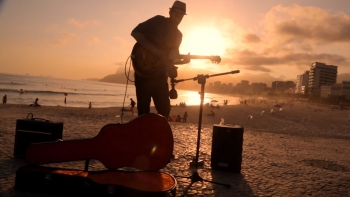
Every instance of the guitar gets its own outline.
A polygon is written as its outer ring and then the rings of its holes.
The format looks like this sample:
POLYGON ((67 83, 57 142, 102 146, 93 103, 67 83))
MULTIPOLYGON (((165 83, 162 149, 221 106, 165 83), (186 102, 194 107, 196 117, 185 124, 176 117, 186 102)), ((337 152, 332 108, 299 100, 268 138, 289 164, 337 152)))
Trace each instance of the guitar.
MULTIPOLYGON (((135 72, 141 76, 145 77, 154 75, 159 73, 163 69, 159 69, 161 68, 163 64, 168 64, 168 62, 165 62, 161 60, 140 44, 136 43, 133 48, 131 57, 133 65, 135 72)), ((180 54, 179 59, 189 58, 190 59, 208 59, 212 61, 214 63, 219 63, 222 61, 221 60, 220 56, 212 56, 190 55, 184 55, 180 54)))
POLYGON ((16 173, 16 180, 15 189, 18 191, 44 191, 50 189, 56 189, 64 193, 65 189, 67 194, 77 192, 83 196, 104 196, 105 192, 110 194, 108 196, 131 196, 171 196, 165 194, 173 193, 175 197, 177 183, 176 179, 170 174, 163 172, 137 171, 104 170, 102 171, 84 171, 72 169, 63 169, 50 167, 27 165, 19 168, 16 173), (81 185, 91 185, 82 188, 81 185), (90 195, 82 195, 83 192, 90 195), (81 184, 85 182, 89 184, 81 184))
POLYGON ((96 137, 87 139, 71 140, 52 142, 38 143, 29 145, 26 151, 26 159, 27 163, 37 165, 91 159, 99 160, 107 169, 115 169, 123 167, 133 167, 141 170, 152 171, 156 171, 162 169, 169 163, 173 150, 173 146, 174 142, 171 128, 166 119, 159 115, 150 113, 140 116, 125 124, 108 124, 104 126, 96 137))

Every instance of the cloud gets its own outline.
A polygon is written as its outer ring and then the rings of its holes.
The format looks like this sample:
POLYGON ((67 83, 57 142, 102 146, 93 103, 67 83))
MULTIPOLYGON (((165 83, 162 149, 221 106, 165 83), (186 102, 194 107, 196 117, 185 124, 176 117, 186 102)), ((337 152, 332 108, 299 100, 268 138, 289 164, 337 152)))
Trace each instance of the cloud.
POLYGON ((286 6, 288 7, 278 6, 274 7, 262 17, 261 29, 255 29, 256 32, 241 29, 238 31, 229 27, 228 31, 235 36, 235 43, 226 49, 225 57, 221 63, 227 66, 233 65, 240 68, 252 71, 277 73, 288 70, 291 66, 295 68, 294 70, 305 70, 309 69, 312 62, 323 62, 330 65, 335 65, 343 69, 349 66, 350 62, 349 57, 334 50, 341 46, 350 42, 350 15, 342 13, 332 13, 323 9, 314 7, 304 7, 297 5, 286 6), (239 32, 234 34, 231 32, 239 32))
POLYGON ((67 20, 67 23, 74 26, 79 28, 83 28, 91 25, 95 25, 99 23, 98 22, 94 20, 78 21, 75 19, 71 18, 67 20))
POLYGON ((315 7, 303 7, 299 5, 293 5, 285 7, 278 5, 280 6, 273 7, 265 16, 264 22, 265 21, 268 33, 281 38, 285 41, 305 40, 323 44, 336 42, 341 43, 350 43, 350 15, 343 13, 334 13, 315 7))
POLYGON ((248 43, 259 43, 261 41, 259 37, 255 34, 251 33, 246 34, 243 38, 243 42, 248 43))
POLYGON ((228 54, 235 54, 223 61, 223 64, 232 65, 241 65, 245 69, 255 71, 269 72, 276 68, 282 65, 289 66, 294 66, 302 68, 309 67, 312 62, 324 62, 328 64, 339 65, 344 65, 349 64, 349 60, 345 57, 337 54, 319 53, 294 52, 287 53, 283 55, 266 55, 262 53, 258 53, 250 50, 245 49, 243 50, 231 49, 228 54))
POLYGON ((52 40, 52 45, 60 45, 67 44, 73 41, 78 39, 78 38, 75 34, 69 33, 63 33, 59 38, 53 41, 52 40))
POLYGON ((100 39, 97 37, 95 37, 91 36, 93 37, 88 37, 87 40, 88 44, 96 44, 100 42, 100 39))
POLYGON ((113 40, 117 43, 118 47, 123 48, 130 46, 130 42, 124 38, 119 36, 115 36, 114 38, 113 36, 113 40))

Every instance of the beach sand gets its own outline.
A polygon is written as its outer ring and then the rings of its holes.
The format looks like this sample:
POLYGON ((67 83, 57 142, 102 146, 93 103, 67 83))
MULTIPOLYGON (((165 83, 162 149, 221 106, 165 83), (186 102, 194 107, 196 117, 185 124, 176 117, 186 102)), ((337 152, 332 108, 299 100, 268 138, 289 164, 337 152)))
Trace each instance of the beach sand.
MULTIPOLYGON (((230 189, 214 184, 197 182, 190 188, 188 196, 304 196, 310 195, 323 196, 350 196, 350 148, 350 130, 349 111, 332 110, 330 108, 307 104, 294 104, 294 106, 284 106, 281 110, 274 108, 272 103, 264 104, 233 105, 223 106, 219 109, 213 109, 203 105, 202 127, 199 159, 204 160, 204 167, 198 170, 204 179, 230 184, 230 189), (225 124, 238 125, 244 128, 244 141, 243 146, 242 173, 238 175, 221 171, 212 170, 210 166, 211 142, 213 125, 220 123, 223 118, 225 124), (207 116, 211 109, 215 112, 215 116, 207 116), (273 113, 269 112, 274 109, 273 113)), ((0 104, 0 196, 23 196, 24 194, 14 190, 15 173, 19 166, 25 165, 24 161, 13 157, 14 139, 17 119, 25 119, 30 112, 37 118, 64 123, 63 140, 89 138, 96 136, 104 125, 111 123, 127 122, 137 117, 126 110, 121 121, 121 108, 93 108, 51 107, 47 106, 35 107, 30 107, 26 105, 0 104)), ((188 113, 187 123, 170 122, 174 137, 174 152, 175 158, 162 170, 175 176, 190 176, 193 169, 189 167, 190 160, 195 156, 199 114, 199 106, 189 106, 185 107, 172 107, 170 114, 183 116, 184 112, 188 113)), ((52 164, 52 166, 83 169, 85 163, 76 161, 57 164, 52 164)), ((184 178, 178 178, 178 187, 177 192, 179 196, 191 180, 184 178)), ((92 161, 90 170, 99 170, 104 169, 103 165, 97 161, 92 161)), ((38 194, 26 193, 25 196, 41 196, 38 194)), ((151 112, 156 112, 153 107, 151 112)))

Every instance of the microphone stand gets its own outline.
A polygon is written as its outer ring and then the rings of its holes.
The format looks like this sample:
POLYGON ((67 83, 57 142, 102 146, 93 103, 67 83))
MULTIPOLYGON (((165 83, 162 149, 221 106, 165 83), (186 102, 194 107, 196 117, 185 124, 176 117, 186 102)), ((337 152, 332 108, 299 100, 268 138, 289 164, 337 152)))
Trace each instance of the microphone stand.
POLYGON ((197 170, 198 170, 199 147, 200 145, 200 137, 202 121, 203 104, 204 98, 204 91, 206 80, 207 78, 212 77, 229 74, 233 74, 241 72, 238 70, 236 70, 234 71, 210 75, 197 75, 197 77, 186 79, 179 79, 181 80, 172 79, 172 88, 174 87, 175 83, 177 83, 189 80, 197 80, 200 85, 201 83, 200 102, 200 109, 199 114, 198 131, 197 138, 196 155, 194 159, 195 169, 195 170, 190 177, 178 176, 175 177, 186 178, 187 178, 191 179, 191 183, 186 187, 184 193, 180 196, 184 197, 187 193, 190 187, 196 182, 201 181, 212 183, 224 186, 228 188, 232 187, 228 184, 221 183, 203 179, 199 174, 197 170))

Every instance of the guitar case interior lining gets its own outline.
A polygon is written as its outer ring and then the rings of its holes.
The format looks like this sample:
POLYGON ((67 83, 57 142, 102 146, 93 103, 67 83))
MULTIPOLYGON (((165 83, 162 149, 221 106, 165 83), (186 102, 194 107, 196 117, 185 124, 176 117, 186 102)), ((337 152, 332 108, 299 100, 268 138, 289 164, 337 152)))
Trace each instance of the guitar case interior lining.
MULTIPOLYGON (((50 194, 57 194, 73 196, 104 197, 120 196, 125 197, 163 197, 176 196, 176 188, 177 184, 175 178, 168 174, 162 173, 164 175, 171 177, 172 180, 170 182, 174 181, 173 185, 170 187, 171 189, 164 191, 152 192, 142 191, 126 187, 106 184, 100 184, 93 181, 89 178, 87 178, 87 174, 95 172, 87 172, 79 170, 55 168, 42 166, 27 165, 19 168, 16 172, 15 189, 21 192, 32 192, 50 194)), ((160 173, 162 172, 145 172, 148 173, 160 173)), ((167 181, 163 181, 162 184, 166 184, 167 181)), ((137 180, 140 185, 142 181, 137 180)), ((101 171, 94 173, 98 174, 102 172, 101 171)), ((108 173, 107 169, 104 173, 108 173)), ((100 177, 106 177, 105 175, 100 177)))

